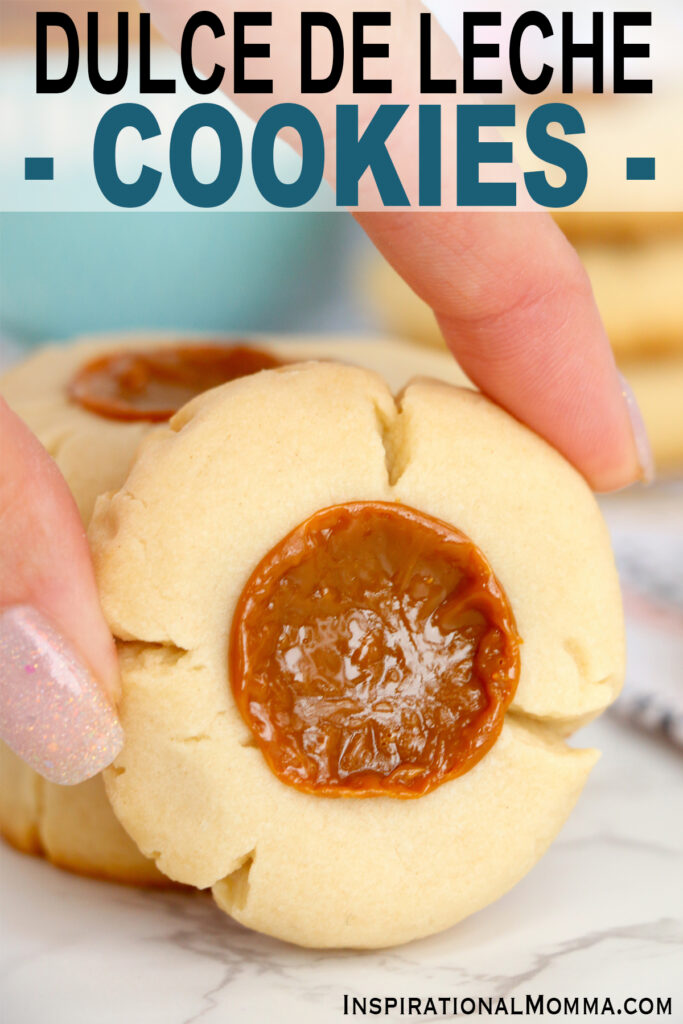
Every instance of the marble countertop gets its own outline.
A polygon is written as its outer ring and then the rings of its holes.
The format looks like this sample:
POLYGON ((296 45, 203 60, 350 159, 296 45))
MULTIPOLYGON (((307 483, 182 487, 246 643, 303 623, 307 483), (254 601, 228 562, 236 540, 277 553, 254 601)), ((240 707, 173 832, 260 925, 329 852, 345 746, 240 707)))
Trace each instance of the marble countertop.
POLYGON ((628 996, 673 999, 670 1017, 632 1015, 628 1020, 683 1020, 683 886, 683 808, 680 751, 608 716, 576 736, 574 742, 597 746, 604 752, 574 813, 558 840, 537 867, 503 899, 444 934, 393 950, 369 953, 304 951, 252 933, 226 919, 204 895, 150 893, 78 878, 3 847, 0 851, 0 899, 3 923, 0 944, 0 999, 4 1024, 73 1024, 74 1020, 97 1024, 173 1024, 271 1021, 322 1024, 343 1019, 344 996, 516 997, 520 1006, 524 995, 611 998, 616 1010, 628 996))

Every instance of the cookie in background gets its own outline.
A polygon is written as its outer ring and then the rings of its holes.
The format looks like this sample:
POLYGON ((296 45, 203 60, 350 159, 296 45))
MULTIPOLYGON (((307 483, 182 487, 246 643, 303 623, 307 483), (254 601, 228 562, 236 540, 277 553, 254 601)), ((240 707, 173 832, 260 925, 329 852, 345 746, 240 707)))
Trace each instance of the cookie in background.
MULTIPOLYGON (((140 443, 192 395, 225 380, 286 361, 320 359, 359 364, 382 375, 396 392, 417 374, 428 375, 463 385, 468 381, 448 354, 434 350, 426 357, 407 340, 337 336, 252 337, 248 339, 192 337, 158 333, 99 336, 42 348, 0 377, 0 393, 50 452, 70 487, 85 527, 89 525, 96 499, 106 491, 116 491, 123 485, 140 443), (181 367, 191 371, 191 386, 182 379, 181 367)), ((145 886, 174 885, 138 848, 117 820, 108 801, 101 776, 68 788, 45 780, 0 742, 0 834, 19 851, 42 856, 66 870, 106 880, 145 886)))

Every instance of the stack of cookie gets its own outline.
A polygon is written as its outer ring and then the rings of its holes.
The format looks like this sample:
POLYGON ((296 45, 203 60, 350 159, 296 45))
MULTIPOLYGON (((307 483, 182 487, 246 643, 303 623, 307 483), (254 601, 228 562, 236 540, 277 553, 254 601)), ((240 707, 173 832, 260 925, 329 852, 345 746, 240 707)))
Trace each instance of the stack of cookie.
POLYGON ((639 213, 575 214, 558 217, 560 226, 577 248, 591 280, 598 305, 619 366, 634 391, 646 424, 658 471, 665 473, 683 469, 683 273, 683 214, 639 213))
POLYGON ((103 778, 65 789, 40 779, 7 748, 0 749, 0 828, 11 844, 73 870, 119 881, 211 888, 218 907, 252 928, 307 946, 382 947, 439 931, 498 898, 535 864, 565 821, 596 759, 596 751, 571 749, 564 738, 614 700, 624 675, 624 639, 618 583, 605 525, 585 481, 553 448, 463 382, 450 357, 398 341, 260 340, 257 345, 111 338, 42 351, 0 381, 1 392, 47 447, 68 481, 88 530, 103 608, 119 646, 125 747, 103 778), (416 372, 443 378, 410 380, 416 372))
MULTIPOLYGON (((556 216, 557 222, 576 247, 590 277, 597 302, 618 363, 635 394, 643 415, 659 472, 666 473, 683 470, 683 272, 683 213, 573 213, 556 216)), ((371 301, 389 330, 437 348, 445 346, 440 330, 430 308, 418 298, 386 262, 374 258, 370 276, 371 301)))

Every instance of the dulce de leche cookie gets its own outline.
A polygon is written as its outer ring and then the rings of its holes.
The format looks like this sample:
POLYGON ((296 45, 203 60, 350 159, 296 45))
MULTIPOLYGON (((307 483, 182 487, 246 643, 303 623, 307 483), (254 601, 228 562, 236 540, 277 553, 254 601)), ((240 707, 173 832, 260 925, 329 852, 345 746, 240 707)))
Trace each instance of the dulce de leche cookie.
POLYGON ((164 422, 195 396, 231 380, 281 365, 281 360, 274 355, 254 346, 225 343, 181 343, 137 349, 114 349, 84 363, 74 372, 66 387, 68 399, 104 419, 153 423, 164 422))
POLYGON ((341 336, 264 336, 248 339, 226 337, 213 340, 170 335, 129 336, 110 335, 95 339, 81 339, 71 344, 45 346, 0 377, 0 393, 43 443, 67 480, 86 526, 89 521, 96 498, 105 491, 120 488, 142 439, 195 395, 230 380, 290 361, 313 359, 335 359, 364 366, 382 374, 393 389, 399 389, 417 372, 464 384, 466 379, 452 358, 442 358, 442 353, 417 354, 409 342, 390 338, 352 338, 341 336))
POLYGON ((562 737, 601 711, 619 690, 623 671, 623 637, 619 590, 606 530, 586 483, 553 449, 479 394, 434 381, 415 381, 396 401, 381 378, 351 366, 320 363, 288 365, 234 381, 194 400, 143 442, 123 488, 98 500, 89 533, 105 615, 120 642, 125 748, 104 779, 116 814, 142 851, 173 879, 213 890, 218 905, 245 925, 302 945, 374 947, 405 941, 447 927, 497 898, 524 875, 553 840, 580 792, 597 754, 568 747, 562 737))

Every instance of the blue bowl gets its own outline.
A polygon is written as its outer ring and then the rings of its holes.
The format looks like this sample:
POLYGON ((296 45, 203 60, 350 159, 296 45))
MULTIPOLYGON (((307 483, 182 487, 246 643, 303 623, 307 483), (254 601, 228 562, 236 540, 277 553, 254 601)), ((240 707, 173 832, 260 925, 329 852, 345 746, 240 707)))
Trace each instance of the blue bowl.
POLYGON ((340 274, 351 218, 340 214, 308 213, 115 213, 7 213, 0 216, 0 332, 29 343, 68 337, 79 333, 134 329, 162 329, 208 331, 251 331, 296 329, 302 314, 331 297, 340 274))

